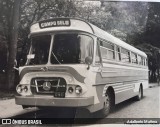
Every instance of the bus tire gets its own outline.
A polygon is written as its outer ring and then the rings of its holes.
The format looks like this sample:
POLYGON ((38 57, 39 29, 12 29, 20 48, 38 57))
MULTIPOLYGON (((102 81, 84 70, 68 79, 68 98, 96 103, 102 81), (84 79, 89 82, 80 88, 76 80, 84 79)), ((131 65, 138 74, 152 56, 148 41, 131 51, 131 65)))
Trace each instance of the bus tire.
POLYGON ((99 113, 100 113, 99 116, 101 116, 103 118, 107 116, 109 116, 107 115, 111 112, 113 105, 114 107, 113 102, 113 97, 111 93, 112 92, 107 91, 105 95, 105 100, 103 109, 101 109, 99 113))
POLYGON ((143 97, 143 88, 141 84, 139 88, 139 92, 138 95, 134 98, 138 101, 140 101, 143 97))

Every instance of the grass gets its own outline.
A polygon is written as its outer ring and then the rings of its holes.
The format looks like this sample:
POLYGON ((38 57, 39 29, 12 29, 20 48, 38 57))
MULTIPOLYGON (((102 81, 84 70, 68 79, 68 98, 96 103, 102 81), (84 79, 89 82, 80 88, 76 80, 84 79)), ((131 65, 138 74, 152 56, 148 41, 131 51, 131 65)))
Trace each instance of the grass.
POLYGON ((14 91, 0 90, 0 100, 4 100, 13 99, 16 94, 16 92, 14 91))
POLYGON ((14 98, 15 94, 16 96, 16 91, 14 90, 15 88, 11 90, 6 90, 5 87, 6 75, 5 74, 1 74, 0 72, 0 100, 5 100, 14 98))

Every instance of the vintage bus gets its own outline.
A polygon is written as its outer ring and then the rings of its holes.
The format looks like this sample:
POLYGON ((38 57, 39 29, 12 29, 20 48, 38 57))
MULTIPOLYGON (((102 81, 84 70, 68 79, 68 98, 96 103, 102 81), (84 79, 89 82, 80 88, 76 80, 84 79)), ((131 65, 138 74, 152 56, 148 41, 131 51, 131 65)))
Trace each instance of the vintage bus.
POLYGON ((143 52, 93 25, 80 19, 70 18, 56 18, 52 19, 40 21, 32 25, 30 29, 31 46, 27 58, 26 65, 19 67, 20 81, 16 88, 19 95, 15 97, 16 104, 21 105, 24 107, 59 107, 82 108, 88 109, 91 113, 98 111, 103 116, 107 116, 114 106, 114 105, 133 97, 139 100, 143 97, 143 90, 148 87, 148 78, 147 55, 143 52))

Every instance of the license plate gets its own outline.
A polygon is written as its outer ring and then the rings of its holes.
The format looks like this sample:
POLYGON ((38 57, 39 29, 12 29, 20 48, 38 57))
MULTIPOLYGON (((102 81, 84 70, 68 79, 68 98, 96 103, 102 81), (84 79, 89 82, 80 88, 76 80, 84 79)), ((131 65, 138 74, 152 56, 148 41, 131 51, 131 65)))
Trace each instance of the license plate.
POLYGON ((54 97, 64 98, 65 97, 65 93, 63 92, 55 92, 54 95, 54 97))

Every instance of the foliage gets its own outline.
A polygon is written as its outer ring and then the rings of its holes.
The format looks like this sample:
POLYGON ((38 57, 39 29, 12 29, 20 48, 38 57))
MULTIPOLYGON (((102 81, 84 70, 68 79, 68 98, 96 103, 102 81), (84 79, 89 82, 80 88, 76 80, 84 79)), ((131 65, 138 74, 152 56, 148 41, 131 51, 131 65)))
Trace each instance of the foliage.
POLYGON ((2 55, 0 57, 0 73, 4 73, 6 68, 7 61, 8 55, 8 49, 9 37, 9 33, 10 29, 9 28, 11 24, 10 25, 11 21, 11 18, 13 6, 13 1, 11 0, 1 0, 0 3, 0 52, 2 55))
MULTIPOLYGON (((20 17, 18 41, 17 55, 18 63, 22 58, 25 63, 25 57, 28 51, 28 48, 30 44, 30 40, 28 39, 29 29, 30 25, 35 22, 39 20, 48 19, 56 17, 74 17, 78 18, 83 19, 92 23, 104 30, 109 32, 115 36, 140 49, 146 52, 150 57, 154 55, 153 50, 158 52, 160 47, 160 42, 159 44, 160 38, 159 34, 160 32, 160 3, 132 2, 105 2, 98 4, 88 3, 83 0, 77 0, 79 1, 71 0, 22 0, 20 8, 20 17)), ((14 0, 0 0, 0 53, 5 55, 0 55, 0 72, 5 69, 8 58, 8 54, 9 48, 8 50, 10 40, 10 36, 9 32, 11 27, 13 11, 13 6, 14 0)))

